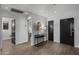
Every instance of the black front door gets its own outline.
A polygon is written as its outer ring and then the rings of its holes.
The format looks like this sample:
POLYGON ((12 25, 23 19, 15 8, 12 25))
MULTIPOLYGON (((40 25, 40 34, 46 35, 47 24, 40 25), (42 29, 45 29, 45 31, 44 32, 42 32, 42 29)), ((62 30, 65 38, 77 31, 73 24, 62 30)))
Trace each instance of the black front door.
POLYGON ((48 21, 48 40, 53 41, 53 21, 48 21))
POLYGON ((62 43, 74 46, 74 18, 67 18, 69 19, 64 19, 60 20, 60 43, 62 43))

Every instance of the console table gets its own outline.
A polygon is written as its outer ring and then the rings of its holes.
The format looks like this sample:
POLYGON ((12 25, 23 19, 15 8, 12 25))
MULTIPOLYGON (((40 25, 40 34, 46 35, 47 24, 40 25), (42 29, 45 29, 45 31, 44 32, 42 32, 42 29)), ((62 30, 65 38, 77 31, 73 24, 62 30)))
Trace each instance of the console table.
POLYGON ((40 44, 42 43, 38 41, 42 38, 43 38, 43 41, 41 42, 44 42, 44 39, 45 35, 41 34, 36 34, 38 35, 34 35, 35 41, 38 43, 35 45, 40 46, 37 44, 41 43, 40 44))

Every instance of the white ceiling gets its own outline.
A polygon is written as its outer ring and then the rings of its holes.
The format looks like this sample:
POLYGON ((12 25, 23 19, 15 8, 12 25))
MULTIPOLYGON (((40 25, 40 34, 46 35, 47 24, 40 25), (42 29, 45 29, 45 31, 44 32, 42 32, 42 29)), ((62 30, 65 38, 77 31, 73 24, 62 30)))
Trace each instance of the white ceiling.
POLYGON ((42 16, 47 17, 51 17, 53 15, 51 14, 62 12, 60 13, 67 11, 72 11, 70 10, 75 11, 79 11, 79 5, 75 4, 74 5, 72 4, 66 4, 68 5, 64 4, 65 5, 59 4, 54 5, 56 4, 3 4, 2 7, 8 8, 6 7, 10 8, 14 8, 19 9, 23 11, 29 11, 33 13, 35 13, 42 16))

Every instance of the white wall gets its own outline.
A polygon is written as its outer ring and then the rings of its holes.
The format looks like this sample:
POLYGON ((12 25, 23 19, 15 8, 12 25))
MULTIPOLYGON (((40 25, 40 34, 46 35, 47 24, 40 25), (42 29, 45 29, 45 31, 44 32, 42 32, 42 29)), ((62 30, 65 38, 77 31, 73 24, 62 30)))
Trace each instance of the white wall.
MULTIPOLYGON (((27 29, 25 28, 25 19, 26 19, 26 16, 17 13, 14 13, 3 9, 0 9, 0 20, 2 20, 2 17, 14 18, 15 19, 16 25, 15 26, 16 26, 16 44, 20 44, 20 43, 23 43, 28 41, 28 34, 27 34, 27 29)), ((1 33, 2 31, 0 31, 0 34, 2 34, 0 35, 0 38, 2 38, 3 35, 3 33, 1 33), (2 35, 2 36, 1 35, 2 35)), ((1 41, 0 41, 1 44, 2 39, 0 39, 1 41)))
POLYGON ((8 30, 6 30, 2 29, 3 33, 3 40, 11 39, 11 22, 12 18, 4 17, 2 17, 2 28, 3 26, 3 22, 8 22, 9 23, 8 26, 8 30))
POLYGON ((2 21, 0 17, 0 49, 2 49, 2 21))
POLYGON ((25 18, 20 16, 21 17, 15 18, 17 19, 16 22, 16 44, 18 44, 23 43, 28 41, 28 36, 27 23, 25 21, 26 19, 25 18), (26 23, 26 28, 25 26, 26 23))

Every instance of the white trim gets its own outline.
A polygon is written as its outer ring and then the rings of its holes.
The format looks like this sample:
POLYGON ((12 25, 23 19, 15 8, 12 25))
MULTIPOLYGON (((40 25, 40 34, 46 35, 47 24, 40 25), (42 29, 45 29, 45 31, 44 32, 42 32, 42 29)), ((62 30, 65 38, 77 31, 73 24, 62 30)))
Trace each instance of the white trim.
POLYGON ((23 43, 27 43, 28 41, 27 40, 22 42, 17 42, 16 45, 23 44, 23 43))
POLYGON ((79 45, 76 45, 73 47, 78 48, 79 48, 79 45))
POLYGON ((54 40, 54 42, 60 43, 60 40, 54 40))

